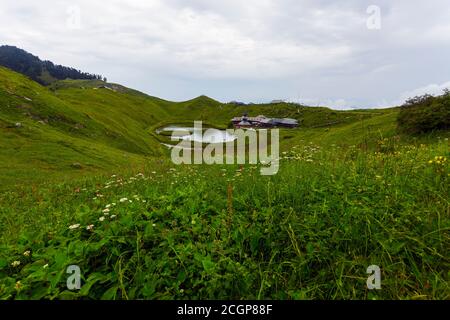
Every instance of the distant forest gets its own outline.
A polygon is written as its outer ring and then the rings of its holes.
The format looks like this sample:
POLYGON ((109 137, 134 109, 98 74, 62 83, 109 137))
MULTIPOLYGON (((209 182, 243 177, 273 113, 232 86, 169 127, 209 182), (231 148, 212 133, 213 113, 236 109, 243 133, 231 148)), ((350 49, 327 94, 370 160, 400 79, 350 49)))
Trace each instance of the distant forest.
POLYGON ((94 80, 102 80, 106 81, 107 80, 100 75, 87 73, 76 69, 55 64, 50 61, 43 61, 39 59, 39 57, 33 55, 17 47, 4 45, 0 47, 0 66, 3 66, 25 75, 37 82, 43 85, 48 85, 57 80, 73 79, 94 80))

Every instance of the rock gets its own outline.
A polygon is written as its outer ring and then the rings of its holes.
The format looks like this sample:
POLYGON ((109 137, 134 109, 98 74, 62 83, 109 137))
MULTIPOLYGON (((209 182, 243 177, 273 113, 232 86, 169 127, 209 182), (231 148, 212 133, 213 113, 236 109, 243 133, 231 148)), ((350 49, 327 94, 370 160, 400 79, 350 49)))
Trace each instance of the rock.
POLYGON ((82 164, 78 163, 72 163, 71 166, 72 168, 77 169, 81 169, 83 168, 82 164))

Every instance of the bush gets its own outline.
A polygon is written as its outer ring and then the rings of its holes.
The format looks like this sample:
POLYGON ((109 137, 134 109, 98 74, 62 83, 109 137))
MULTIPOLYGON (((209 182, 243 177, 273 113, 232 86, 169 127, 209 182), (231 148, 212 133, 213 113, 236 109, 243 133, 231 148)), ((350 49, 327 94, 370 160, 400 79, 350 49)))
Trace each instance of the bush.
POLYGON ((445 130, 450 128, 450 90, 445 90, 443 95, 435 97, 430 95, 417 96, 406 101, 406 102, 401 108, 398 118, 398 126, 401 131, 412 134, 417 134, 440 130, 445 130))

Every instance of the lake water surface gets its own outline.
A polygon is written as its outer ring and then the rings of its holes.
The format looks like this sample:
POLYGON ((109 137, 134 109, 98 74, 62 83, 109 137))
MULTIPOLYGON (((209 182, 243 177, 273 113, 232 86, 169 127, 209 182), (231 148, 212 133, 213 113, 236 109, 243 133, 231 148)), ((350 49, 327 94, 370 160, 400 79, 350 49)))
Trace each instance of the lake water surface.
POLYGON ((171 132, 174 134, 171 136, 176 136, 180 140, 197 142, 210 144, 217 143, 225 143, 234 141, 238 138, 234 135, 230 134, 225 130, 216 129, 212 128, 206 128, 201 132, 195 131, 193 127, 187 127, 177 126, 171 125, 158 130, 157 131, 158 134, 165 132, 171 132))

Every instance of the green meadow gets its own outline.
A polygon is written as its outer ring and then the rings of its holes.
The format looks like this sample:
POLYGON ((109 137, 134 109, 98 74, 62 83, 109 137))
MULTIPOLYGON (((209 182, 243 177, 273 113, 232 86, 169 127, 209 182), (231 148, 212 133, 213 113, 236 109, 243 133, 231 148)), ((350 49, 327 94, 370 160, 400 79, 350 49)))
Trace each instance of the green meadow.
POLYGON ((221 103, 204 96, 186 102, 170 102, 121 86, 94 80, 63 80, 44 87, 20 74, 0 68, 0 299, 437 299, 450 299, 449 135, 447 130, 418 135, 403 134, 397 127, 398 109, 340 111, 287 103, 239 106, 221 103), (230 128, 230 118, 244 114, 289 117, 300 121, 299 129, 280 129, 280 170, 275 176, 261 176, 261 165, 174 165, 170 159, 170 151, 160 143, 168 138, 155 133, 157 129, 170 124, 188 124, 200 120, 215 128, 230 128), (377 264, 381 269, 381 290, 367 289, 367 267, 377 264), (67 266, 80 266, 82 283, 81 290, 69 290, 67 266))

